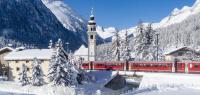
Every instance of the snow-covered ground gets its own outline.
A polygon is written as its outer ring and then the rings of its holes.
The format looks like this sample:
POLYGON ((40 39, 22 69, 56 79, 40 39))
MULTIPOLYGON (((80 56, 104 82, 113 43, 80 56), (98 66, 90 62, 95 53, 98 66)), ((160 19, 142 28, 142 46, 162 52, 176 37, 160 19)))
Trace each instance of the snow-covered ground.
POLYGON ((200 91, 200 75, 196 74, 183 74, 165 73, 138 73, 139 75, 143 75, 143 80, 141 82, 140 86, 138 90, 135 90, 124 95, 126 95, 161 95, 199 95, 200 91))
MULTIPOLYGON (((94 95, 98 92, 99 93, 101 93, 101 95, 119 95, 121 90, 119 90, 115 91, 104 87, 104 86, 107 82, 113 78, 113 76, 117 74, 118 72, 116 71, 92 71, 87 73, 91 76, 96 76, 94 77, 89 77, 91 80, 91 82, 84 82, 83 85, 79 85, 78 87, 55 87, 51 85, 46 85, 39 87, 34 87, 30 85, 28 86, 21 87, 18 83, 12 82, 10 82, 0 81, 0 95, 51 95, 94 95)), ((200 75, 196 74, 185 74, 165 73, 149 73, 138 72, 135 74, 140 75, 144 77, 143 78, 138 89, 130 91, 123 95, 199 95, 200 91, 200 75)), ((133 72, 119 72, 122 75, 132 75, 135 73, 133 72)))

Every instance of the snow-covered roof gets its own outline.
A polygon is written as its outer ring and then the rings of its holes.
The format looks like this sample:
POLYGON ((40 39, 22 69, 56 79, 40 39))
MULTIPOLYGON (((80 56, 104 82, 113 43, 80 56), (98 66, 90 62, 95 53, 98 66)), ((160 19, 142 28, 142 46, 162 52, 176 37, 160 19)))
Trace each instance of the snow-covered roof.
POLYGON ((36 58, 44 60, 47 59, 45 60, 51 59, 51 58, 53 54, 53 49, 24 49, 26 50, 17 51, 13 51, 9 53, 9 54, 4 57, 4 60, 34 60, 32 59, 36 58))
POLYGON ((88 48, 86 48, 83 44, 79 49, 75 51, 74 55, 77 56, 84 56, 88 55, 88 48))
POLYGON ((187 49, 192 51, 197 52, 196 50, 189 48, 185 46, 181 47, 175 48, 172 48, 170 49, 165 52, 164 51, 164 55, 168 55, 173 53, 179 50, 183 49, 187 49))
POLYGON ((0 51, 2 51, 6 49, 10 50, 11 51, 15 50, 14 49, 10 47, 4 47, 0 49, 0 51))

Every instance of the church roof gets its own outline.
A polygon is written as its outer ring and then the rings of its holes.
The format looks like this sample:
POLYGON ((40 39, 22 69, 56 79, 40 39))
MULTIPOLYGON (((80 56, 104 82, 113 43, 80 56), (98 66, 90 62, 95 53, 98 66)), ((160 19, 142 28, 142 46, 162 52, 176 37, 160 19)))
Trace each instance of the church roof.
POLYGON ((77 56, 87 56, 88 54, 88 48, 86 48, 83 44, 79 49, 75 51, 74 55, 77 56))

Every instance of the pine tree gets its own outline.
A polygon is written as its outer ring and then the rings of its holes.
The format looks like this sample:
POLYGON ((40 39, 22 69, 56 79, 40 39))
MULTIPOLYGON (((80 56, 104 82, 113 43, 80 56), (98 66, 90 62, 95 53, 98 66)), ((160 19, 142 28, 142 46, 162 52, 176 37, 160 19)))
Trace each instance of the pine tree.
POLYGON ((151 22, 147 27, 147 30, 145 32, 145 38, 144 36, 145 40, 145 44, 144 48, 145 46, 144 51, 145 55, 143 55, 144 59, 144 60, 149 61, 155 60, 155 52, 153 52, 157 50, 156 49, 154 46, 153 41, 155 40, 153 40, 155 33, 155 32, 152 27, 152 26, 151 22))
POLYGON ((115 35, 115 39, 112 44, 112 49, 115 51, 113 51, 115 59, 115 61, 120 61, 120 42, 119 31, 118 30, 116 31, 114 37, 115 35))
POLYGON ((29 80, 27 74, 27 68, 25 64, 22 64, 22 69, 20 73, 19 74, 19 82, 20 82, 22 86, 28 85, 29 84, 29 80))
POLYGON ((40 86, 44 84, 44 79, 43 78, 44 74, 43 74, 41 66, 40 67, 41 61, 36 58, 34 58, 32 66, 32 85, 36 86, 40 86))
POLYGON ((145 47, 145 32, 144 34, 145 30, 144 32, 144 26, 142 21, 139 21, 137 28, 137 32, 140 33, 135 37, 134 42, 134 46, 135 56, 136 58, 134 59, 139 60, 143 60, 144 53, 145 47))
POLYGON ((128 31, 126 30, 125 36, 125 40, 123 46, 124 44, 123 48, 124 47, 122 51, 123 51, 123 61, 130 61, 131 57, 130 51, 131 52, 130 48, 129 43, 130 42, 128 36, 128 31))
POLYGON ((51 82, 55 85, 62 85, 66 86, 75 85, 77 84, 76 76, 77 78, 77 72, 72 63, 70 63, 69 59, 68 59, 66 54, 62 46, 62 41, 59 39, 56 45, 56 51, 54 55, 52 56, 51 63, 49 70, 49 74, 48 74, 50 81, 51 82))

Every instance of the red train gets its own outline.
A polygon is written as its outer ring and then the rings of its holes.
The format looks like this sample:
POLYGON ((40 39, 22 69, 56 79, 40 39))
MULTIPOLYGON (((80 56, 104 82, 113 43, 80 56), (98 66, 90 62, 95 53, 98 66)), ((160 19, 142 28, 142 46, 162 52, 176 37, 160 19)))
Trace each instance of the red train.
POLYGON ((117 70, 121 71, 125 70, 130 71, 134 71, 151 72, 170 72, 187 73, 200 73, 200 62, 131 62, 133 61, 127 62, 117 61, 103 62, 95 61, 91 61, 89 62, 85 62, 82 64, 82 68, 86 70, 117 70))

